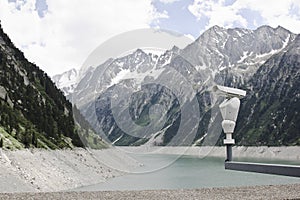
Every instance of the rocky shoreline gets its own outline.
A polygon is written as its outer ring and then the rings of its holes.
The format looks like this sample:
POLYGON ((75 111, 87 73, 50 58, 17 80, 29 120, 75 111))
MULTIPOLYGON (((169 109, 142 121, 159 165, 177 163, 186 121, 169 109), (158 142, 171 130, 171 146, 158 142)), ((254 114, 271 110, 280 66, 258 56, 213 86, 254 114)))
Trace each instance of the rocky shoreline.
MULTIPOLYGON (((95 184, 106 181, 107 179, 123 175, 142 165, 125 153, 141 153, 145 152, 159 154, 165 154, 188 155, 203 157, 207 156, 214 157, 225 157, 225 147, 130 147, 124 147, 120 148, 114 148, 99 150, 87 150, 83 149, 61 150, 27 149, 14 151, 0 149, 0 193, 31 192, 51 192, 66 191, 75 188, 95 184)), ((300 147, 235 147, 233 150, 235 158, 254 158, 288 160, 296 163, 300 163, 300 147)))
MULTIPOLYGON (((253 146, 233 146, 233 157, 239 159, 247 158, 260 159, 271 159, 278 160, 295 161, 300 163, 300 146, 282 146, 278 147, 258 146, 257 147, 253 146)), ((223 157, 225 160, 226 152, 226 148, 222 146, 207 146, 199 147, 195 146, 191 147, 168 147, 170 146, 162 147, 152 147, 143 146, 139 147, 118 147, 126 152, 139 153, 147 153, 160 154, 183 155, 188 155, 202 157, 207 157, 205 156, 214 157, 223 157)))
POLYGON ((116 149, 108 149, 93 151, 92 152, 87 150, 78 148, 79 149, 67 150, 55 150, 31 149, 12 151, 0 149, 0 193, 7 192, 49 192, 62 191, 74 188, 103 182, 110 178, 122 175, 131 169, 140 166, 137 162, 128 156, 116 149))

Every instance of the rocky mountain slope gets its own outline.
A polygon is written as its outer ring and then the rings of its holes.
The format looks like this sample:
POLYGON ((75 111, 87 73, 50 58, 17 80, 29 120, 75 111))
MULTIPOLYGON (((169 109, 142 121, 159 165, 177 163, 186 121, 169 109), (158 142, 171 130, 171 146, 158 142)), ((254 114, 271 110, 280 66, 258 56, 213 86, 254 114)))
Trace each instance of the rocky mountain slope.
POLYGON ((160 55, 151 54, 139 49, 132 53, 120 58, 110 59, 95 68, 91 68, 79 82, 73 94, 73 101, 96 130, 114 144, 119 145, 138 145, 142 144, 157 145, 194 145, 214 143, 222 138, 220 126, 220 115, 216 110, 219 99, 213 96, 209 90, 212 85, 217 84, 241 88, 247 90, 248 94, 242 102, 241 114, 237 124, 235 136, 238 144, 245 145, 290 145, 300 144, 299 137, 299 128, 297 124, 299 117, 299 103, 297 99, 299 95, 299 69, 298 60, 299 36, 281 27, 274 28, 267 26, 262 26, 255 30, 239 29, 241 28, 227 29, 215 26, 205 32, 194 42, 183 49, 173 48, 160 55), (198 111, 199 113, 198 123, 191 123, 198 111), (190 113, 190 117, 186 119, 185 111, 190 113), (152 124, 152 119, 156 119, 156 123, 152 124), (192 104, 196 100, 198 105, 192 104), (126 121, 126 126, 121 122, 126 121))
POLYGON ((247 97, 243 102, 239 125, 237 129, 237 137, 241 144, 248 143, 262 145, 300 145, 300 106, 300 35, 298 35, 292 44, 288 45, 284 50, 274 55, 263 64, 258 70, 247 84, 252 88, 249 95, 247 97))
POLYGON ((78 146, 83 146, 75 127, 75 123, 73 119, 72 106, 66 99, 63 94, 54 84, 48 76, 34 64, 28 61, 20 50, 16 48, 7 35, 5 34, 0 25, 0 142, 1 147, 8 148, 38 147, 51 149, 78 146))

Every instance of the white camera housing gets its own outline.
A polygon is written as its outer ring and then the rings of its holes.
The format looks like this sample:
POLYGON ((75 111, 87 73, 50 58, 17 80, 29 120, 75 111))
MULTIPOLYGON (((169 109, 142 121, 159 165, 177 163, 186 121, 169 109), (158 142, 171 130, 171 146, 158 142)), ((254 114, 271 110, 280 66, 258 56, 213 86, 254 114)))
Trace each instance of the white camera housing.
POLYGON ((224 144, 229 145, 235 144, 235 140, 231 137, 234 131, 239 110, 240 106, 240 100, 238 100, 246 95, 246 91, 240 89, 227 87, 218 85, 217 85, 213 87, 213 91, 218 94, 224 96, 226 96, 226 98, 219 106, 223 120, 222 122, 222 126, 223 130, 226 135, 226 139, 224 139, 224 144))
POLYGON ((219 106, 223 120, 229 120, 235 122, 236 122, 239 110, 240 104, 240 100, 236 97, 234 97, 230 99, 225 99, 219 106))
POLYGON ((230 98, 234 97, 241 98, 245 96, 246 96, 246 91, 240 89, 228 87, 217 85, 213 87, 213 92, 217 92, 216 93, 226 97, 230 98))

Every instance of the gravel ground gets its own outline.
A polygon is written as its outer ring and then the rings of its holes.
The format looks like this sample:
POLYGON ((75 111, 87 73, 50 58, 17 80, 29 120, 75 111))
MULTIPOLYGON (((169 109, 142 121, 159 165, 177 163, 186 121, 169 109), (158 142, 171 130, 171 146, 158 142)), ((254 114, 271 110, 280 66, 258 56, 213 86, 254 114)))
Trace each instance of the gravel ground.
POLYGON ((160 200, 179 199, 181 200, 186 199, 190 200, 203 199, 217 199, 215 200, 224 199, 249 199, 253 200, 258 199, 300 199, 300 184, 294 184, 292 185, 279 185, 259 186, 243 187, 221 188, 206 188, 202 189, 180 190, 160 190, 138 191, 123 191, 89 192, 67 192, 45 193, 0 193, 0 199, 22 199, 26 200, 35 199, 41 200, 39 199, 62 199, 66 200, 87 199, 120 200, 130 199, 141 200, 149 199, 152 200, 160 200))
POLYGON ((0 149, 0 193, 6 192, 10 193, 17 192, 52 192, 66 190, 87 185, 103 182, 110 178, 123 175, 125 172, 130 170, 139 166, 140 164, 116 149, 107 149, 90 152, 84 149, 79 148, 72 150, 54 150, 32 149, 27 149, 15 151, 4 150, 0 149))

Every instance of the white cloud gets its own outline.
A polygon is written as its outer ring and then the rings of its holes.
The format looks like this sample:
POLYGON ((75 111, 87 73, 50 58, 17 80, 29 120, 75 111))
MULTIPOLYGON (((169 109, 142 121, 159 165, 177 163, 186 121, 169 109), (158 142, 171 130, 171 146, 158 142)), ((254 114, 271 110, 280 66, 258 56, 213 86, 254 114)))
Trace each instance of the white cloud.
POLYGON ((156 11, 150 0, 116 0, 112 1, 108 0, 65 0, 61 1, 53 0, 47 0, 48 10, 44 17, 40 18, 35 8, 35 0, 27 0, 26 3, 21 4, 21 0, 19 0, 15 3, 8 3, 7 0, 0 0, 0 16, 2 27, 16 45, 24 51, 25 55, 30 61, 34 62, 44 70, 51 75, 62 72, 70 68, 79 67, 87 57, 90 52, 100 44, 109 38, 120 33, 139 28, 146 28, 154 20, 159 18, 166 17, 166 13, 161 14, 156 11), (18 3, 19 9, 15 8, 18 3))
POLYGON ((189 34, 184 34, 184 36, 192 40, 193 41, 197 40, 196 39, 193 35, 189 34))
POLYGON ((280 25, 296 33, 300 33, 300 0, 287 0, 283 1, 275 0, 237 0, 230 5, 226 5, 225 0, 209 0, 205 1, 199 0, 194 0, 193 4, 188 7, 190 12, 199 20, 209 19, 205 27, 208 28, 214 25, 217 25, 229 28, 234 26, 249 27, 249 22, 240 14, 245 10, 256 11, 261 15, 262 21, 253 20, 253 25, 258 24, 256 25, 266 24, 275 27, 280 25))
POLYGON ((247 27, 247 22, 237 11, 233 6, 224 6, 225 2, 225 0, 209 0, 205 1, 199 0, 195 0, 193 4, 188 7, 189 11, 194 15, 196 16, 198 20, 200 20, 205 17, 209 19, 206 28, 208 28, 214 25, 217 25, 222 26, 227 28, 232 27, 237 24, 243 27, 247 27))
POLYGON ((300 33, 300 0, 286 0, 282 1, 266 0, 263 1, 259 0, 237 0, 233 5, 236 9, 237 10, 244 9, 248 9, 256 11, 258 11, 263 19, 265 24, 267 24, 274 27, 279 26, 279 25, 284 27, 295 33, 300 33), (297 8, 295 9, 299 12, 293 12, 292 8, 297 8))
POLYGON ((192 14, 196 16, 198 20, 201 20, 202 17, 204 17, 209 14, 217 4, 219 4, 219 3, 212 0, 204 1, 198 0, 194 0, 193 4, 187 7, 192 14))
POLYGON ((161 2, 165 4, 170 4, 175 2, 180 0, 158 0, 161 2))

